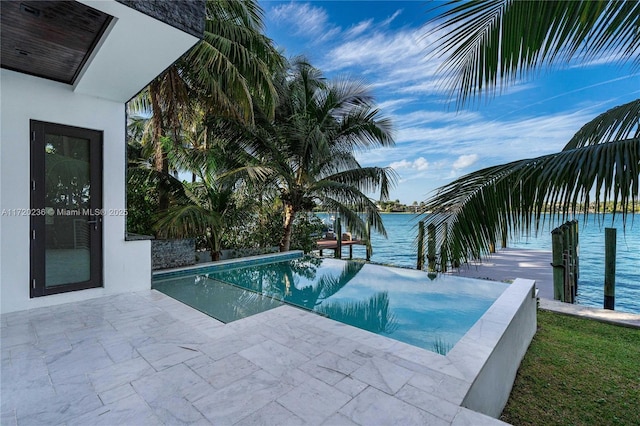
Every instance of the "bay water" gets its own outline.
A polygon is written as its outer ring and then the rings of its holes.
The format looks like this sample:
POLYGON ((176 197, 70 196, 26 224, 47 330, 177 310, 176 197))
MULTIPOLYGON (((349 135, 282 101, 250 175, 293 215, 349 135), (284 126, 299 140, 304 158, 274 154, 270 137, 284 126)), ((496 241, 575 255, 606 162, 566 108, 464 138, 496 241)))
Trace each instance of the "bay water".
MULTIPOLYGON (((622 219, 620 215, 603 214, 605 215, 589 215, 586 221, 579 217, 579 254, 580 266, 577 303, 581 305, 602 308, 604 295, 604 233, 606 227, 617 228, 617 234, 615 309, 623 312, 640 313, 640 215, 630 215, 627 219, 626 229, 623 229, 622 219)), ((373 254, 371 258, 372 262, 394 266, 415 268, 417 259, 416 241, 418 221, 424 219, 424 215, 405 213, 381 213, 387 234, 387 238, 376 233, 372 235, 373 254)), ((551 251, 551 229, 548 224, 535 235, 522 236, 518 241, 509 241, 509 247, 551 251)), ((365 258, 365 246, 353 246, 353 253, 355 258, 365 258)), ((330 220, 329 214, 318 214, 327 224, 330 220)))

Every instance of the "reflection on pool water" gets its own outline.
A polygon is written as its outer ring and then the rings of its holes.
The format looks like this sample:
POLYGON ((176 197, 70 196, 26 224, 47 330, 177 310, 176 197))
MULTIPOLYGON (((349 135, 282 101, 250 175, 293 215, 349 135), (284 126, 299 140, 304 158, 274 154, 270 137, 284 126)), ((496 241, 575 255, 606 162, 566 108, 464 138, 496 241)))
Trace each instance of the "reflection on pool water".
POLYGON ((201 269, 191 275, 173 276, 164 279, 161 274, 154 277, 153 288, 179 300, 224 322, 229 322, 279 306, 284 302, 320 313, 338 321, 422 348, 446 354, 486 311, 509 285, 503 283, 440 275, 432 279, 421 271, 324 258, 303 257, 296 259, 216 271, 215 265, 210 271, 201 269))

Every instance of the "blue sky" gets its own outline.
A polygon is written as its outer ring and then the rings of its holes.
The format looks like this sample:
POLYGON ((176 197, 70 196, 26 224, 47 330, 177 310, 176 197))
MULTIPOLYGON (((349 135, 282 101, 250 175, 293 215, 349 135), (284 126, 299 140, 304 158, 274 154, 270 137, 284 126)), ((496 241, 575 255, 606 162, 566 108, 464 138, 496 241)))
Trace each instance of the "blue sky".
POLYGON ((427 58, 430 44, 425 25, 432 2, 378 1, 260 1, 265 13, 266 33, 288 57, 304 55, 329 78, 340 75, 363 80, 370 86, 383 115, 393 118, 396 146, 357 154, 362 166, 392 166, 398 175, 398 182, 390 197, 408 204, 426 199, 433 190, 467 173, 489 166, 560 151, 566 143, 581 126, 602 112, 640 97, 640 74, 629 67, 604 60, 541 71, 504 89, 494 98, 480 101, 465 109, 458 110, 439 84, 437 72, 440 61, 427 58))

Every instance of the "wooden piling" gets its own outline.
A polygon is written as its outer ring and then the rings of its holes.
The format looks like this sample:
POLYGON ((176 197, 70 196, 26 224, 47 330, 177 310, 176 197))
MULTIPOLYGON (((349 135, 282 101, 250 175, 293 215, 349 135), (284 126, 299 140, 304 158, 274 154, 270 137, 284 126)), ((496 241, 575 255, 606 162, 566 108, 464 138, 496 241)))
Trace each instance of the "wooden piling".
POLYGON ((578 290, 579 272, 579 224, 577 220, 573 221, 574 242, 575 246, 574 255, 574 271, 575 285, 576 295, 578 290))
POLYGON ((448 238, 448 224, 444 222, 443 227, 443 236, 442 243, 440 251, 440 272, 445 273, 447 269, 449 261, 449 254, 447 242, 448 238))
POLYGON ((436 226, 433 224, 429 224, 427 228, 427 247, 428 269, 429 272, 437 272, 436 267, 436 226))
POLYGON ((420 221, 418 226, 417 253, 417 270, 422 270, 424 265, 424 221, 420 221))
POLYGON ((367 220, 366 225, 366 261, 370 261, 370 259, 372 255, 371 234, 371 225, 369 220, 367 220))
POLYGON ((338 217, 335 224, 336 242, 337 246, 333 256, 336 258, 341 259, 342 251, 342 235, 341 222, 339 217, 338 217))
POLYGON ((551 232, 552 236, 552 262, 551 264, 553 268, 553 281, 554 299, 559 300, 564 302, 564 276, 562 232, 560 228, 556 228, 551 232))
POLYGON ((615 302, 615 275, 616 253, 616 246, 617 232, 616 228, 605 228, 605 266, 604 289, 604 309, 614 310, 615 302))
POLYGON ((508 234, 507 224, 506 220, 501 223, 501 246, 503 249, 508 247, 507 246, 508 234))

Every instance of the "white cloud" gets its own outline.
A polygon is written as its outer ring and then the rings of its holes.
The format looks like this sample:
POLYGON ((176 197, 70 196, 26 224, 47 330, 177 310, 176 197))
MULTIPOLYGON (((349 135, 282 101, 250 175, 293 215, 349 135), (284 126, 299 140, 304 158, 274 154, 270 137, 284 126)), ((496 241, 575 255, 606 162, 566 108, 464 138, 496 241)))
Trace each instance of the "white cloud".
POLYGON ((388 166, 396 170, 408 169, 412 169, 420 171, 426 171, 429 167, 429 163, 424 157, 420 157, 412 161, 404 159, 400 161, 393 162, 388 166))
POLYGON ((388 18, 383 21, 380 25, 383 26, 387 26, 397 18, 403 11, 403 9, 400 9, 395 12, 388 18))
POLYGON ((308 3, 298 3, 293 2, 286 4, 277 6, 271 10, 271 18, 278 23, 288 25, 292 27, 295 34, 306 36, 310 38, 325 34, 330 30, 336 30, 333 26, 329 24, 327 12, 322 8, 315 7, 308 3))
POLYGON ((370 28, 373 22, 373 19, 368 19, 370 20, 363 21, 355 25, 346 31, 346 36, 349 37, 354 37, 359 35, 365 31, 370 28))
POLYGON ((463 155, 459 156, 455 162, 453 164, 453 169, 457 170, 466 168, 474 164, 478 161, 479 156, 476 154, 471 154, 467 155, 463 155))

